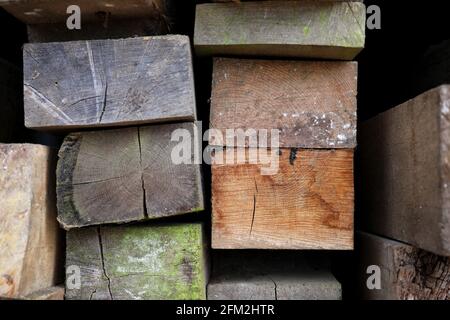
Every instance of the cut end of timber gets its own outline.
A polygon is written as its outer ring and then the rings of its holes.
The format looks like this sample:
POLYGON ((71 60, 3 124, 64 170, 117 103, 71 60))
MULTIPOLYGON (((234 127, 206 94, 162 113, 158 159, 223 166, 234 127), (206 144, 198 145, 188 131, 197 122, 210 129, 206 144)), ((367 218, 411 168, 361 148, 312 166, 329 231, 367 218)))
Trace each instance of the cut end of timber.
POLYGON ((67 130, 95 127, 107 127, 126 126, 149 123, 156 123, 180 121, 192 121, 196 119, 195 93, 190 42, 188 36, 176 35, 129 38, 124 39, 42 43, 30 43, 25 45, 23 50, 24 64, 24 100, 25 122, 27 127, 44 131, 67 130))
POLYGON ((207 268, 205 250, 206 243, 204 237, 202 224, 197 223, 187 224, 85 228, 69 231, 67 238, 67 250, 66 265, 69 269, 73 264, 80 268, 83 281, 78 289, 66 288, 66 299, 71 300, 195 300, 206 299, 207 268))
MULTIPOLYGON (((167 125, 74 133, 67 136, 60 150, 57 171, 57 188, 58 220, 65 229, 94 225, 114 223, 121 223, 179 215, 192 212, 198 212, 204 209, 203 191, 200 164, 175 164, 172 160, 172 152, 178 143, 170 139, 174 130, 183 130, 192 134, 195 129, 193 123, 180 123, 167 125)), ((189 161, 193 159, 194 146, 190 147, 189 161)))
POLYGON ((211 279, 208 285, 207 295, 209 300, 340 300, 342 296, 341 284, 333 277, 325 260, 318 257, 309 257, 306 253, 299 254, 292 252, 269 252, 264 253, 252 251, 216 251, 213 257, 213 270, 211 279))
POLYGON ((351 60, 364 48, 366 11, 364 3, 352 2, 292 1, 258 1, 254 2, 201 4, 197 5, 195 26, 194 45, 197 55, 222 55, 275 56, 346 60, 351 60))
POLYGON ((334 62, 263 60, 215 58, 213 66, 213 79, 211 101, 210 127, 216 130, 209 136, 209 143, 213 146, 225 146, 231 144, 226 138, 227 129, 240 130, 245 136, 245 140, 233 139, 233 146, 242 147, 249 147, 250 133, 258 134, 261 129, 267 131, 267 142, 272 141, 273 130, 278 133, 279 146, 283 148, 300 148, 351 149, 356 147, 357 113, 357 62, 334 62))
POLYGON ((353 224, 354 202, 353 177, 353 150, 295 150, 295 158, 291 149, 280 149, 281 153, 273 152, 262 158, 271 160, 271 164, 256 161, 256 154, 250 149, 236 148, 233 155, 234 159, 245 159, 245 163, 227 164, 229 154, 221 151, 216 151, 215 159, 224 159, 223 164, 212 164, 212 247, 216 249, 306 249, 353 250, 353 224), (269 166, 277 168, 273 171, 266 171, 266 175, 262 174, 269 166))

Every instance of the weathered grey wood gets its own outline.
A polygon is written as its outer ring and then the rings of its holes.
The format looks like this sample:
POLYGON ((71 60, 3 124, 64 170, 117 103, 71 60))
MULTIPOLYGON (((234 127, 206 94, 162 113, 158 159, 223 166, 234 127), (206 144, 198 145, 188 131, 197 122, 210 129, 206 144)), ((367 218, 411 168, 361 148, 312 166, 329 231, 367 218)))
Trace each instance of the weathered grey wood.
POLYGON ((12 141, 20 132, 22 120, 21 93, 20 85, 21 79, 19 69, 2 59, 0 59, 0 114, 1 112, 0 121, 0 142, 7 143, 12 141))
MULTIPOLYGON (((271 130, 278 129, 280 147, 293 148, 354 148, 356 144, 356 126, 357 62, 326 62, 259 60, 214 58, 210 122, 210 127, 221 131, 225 140, 227 129, 257 130, 266 129, 269 142, 271 139, 271 130)), ((210 145, 229 145, 230 141, 225 141, 213 133, 209 140, 210 145)), ((249 139, 242 141, 234 141, 235 146, 248 146, 249 139)))
POLYGON ((81 272, 81 287, 77 289, 66 287, 66 299, 73 300, 104 300, 180 299, 205 299, 208 274, 206 263, 205 240, 201 224, 191 224, 186 224, 85 228, 69 231, 67 237, 67 246, 66 267, 79 267, 81 272))
POLYGON ((359 290, 360 299, 388 300, 450 300, 450 258, 435 255, 426 251, 418 249, 409 245, 370 234, 364 233, 358 233, 357 237, 359 245, 359 279, 357 283, 359 290), (381 272, 380 276, 381 284, 381 290, 369 290, 367 286, 367 280, 374 272, 367 273, 367 268, 374 265, 380 267, 381 272))
POLYGON ((141 19, 109 19, 107 25, 103 21, 95 22, 85 22, 80 30, 69 30, 64 23, 55 23, 27 25, 28 37, 28 41, 32 43, 68 41, 103 39, 116 39, 143 36, 153 36, 167 34, 170 30, 170 26, 166 20, 162 19, 141 19))
POLYGON ((450 86, 442 86, 425 93, 368 121, 361 126, 360 147, 360 182, 363 228, 368 231, 405 242, 434 253, 446 256, 450 256, 450 172, 449 168, 450 158, 449 152, 450 86))
POLYGON ((189 38, 185 36, 171 35, 169 36, 146 37, 110 40, 77 41, 73 42, 26 44, 24 48, 24 85, 25 123, 27 127, 44 130, 57 129, 68 129, 105 126, 120 126, 134 124, 170 121, 195 120, 195 94, 189 38))
POLYGON ((106 1, 92 0, 76 0, 78 1, 67 0, 0 0, 0 7, 2 7, 21 21, 28 24, 65 22, 68 17, 67 8, 71 5, 77 5, 81 8, 82 21, 97 21, 102 14, 107 14, 113 18, 140 18, 138 17, 154 18, 158 16, 166 16, 170 13, 171 0, 129 0, 125 2, 121 0, 110 0, 106 1))
POLYGON ((214 255, 212 276, 208 286, 207 294, 209 300, 341 300, 341 285, 333 276, 326 265, 321 261, 312 260, 308 257, 291 252, 287 253, 268 252, 264 253, 248 252, 219 252, 214 255))
POLYGON ((56 154, 49 148, 41 145, 21 144, 0 144, 0 291, 0 298, 20 298, 36 291, 62 282, 61 275, 59 271, 62 256, 61 236, 56 219, 55 190, 53 174, 56 166, 56 154))
POLYGON ((280 56, 351 60, 363 49, 365 40, 365 5, 357 2, 276 1, 256 2, 203 4, 197 5, 194 40, 195 50, 198 55, 223 55, 280 56))
MULTIPOLYGON (((199 211, 204 209, 200 164, 173 164, 170 154, 179 141, 171 141, 171 135, 174 130, 181 129, 193 134, 194 127, 193 123, 183 123, 145 127, 74 133, 67 136, 59 152, 59 160, 57 170, 57 189, 58 219, 65 229, 90 225, 109 223, 119 223, 170 216, 199 211)), ((194 146, 191 150, 193 156, 194 146)))

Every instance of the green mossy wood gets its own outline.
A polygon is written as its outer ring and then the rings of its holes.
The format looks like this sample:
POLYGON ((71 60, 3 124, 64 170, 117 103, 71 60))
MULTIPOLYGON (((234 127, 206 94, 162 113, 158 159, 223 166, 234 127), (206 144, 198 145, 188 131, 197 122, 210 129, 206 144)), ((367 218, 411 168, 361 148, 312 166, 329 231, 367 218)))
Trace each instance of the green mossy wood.
MULTIPOLYGON (((206 299, 206 284, 208 275, 206 263, 206 248, 202 224, 188 224, 116 227, 95 227, 72 230, 67 233, 67 245, 66 268, 76 266, 80 268, 81 274, 81 288, 77 289, 66 288, 66 299, 75 300, 95 300, 99 299, 114 300, 131 299, 135 300, 152 299, 196 299, 206 299)), ((67 276, 70 281, 70 272, 67 276)))
MULTIPOLYGON (((182 123, 166 125, 74 133, 67 136, 59 152, 59 159, 57 169, 57 194, 58 220, 65 229, 108 223, 119 223, 164 217, 199 211, 204 209, 201 172, 199 164, 174 164, 171 157, 174 146, 178 145, 178 141, 171 141, 171 133, 177 129, 187 130, 193 135, 194 123, 182 123)), ((195 146, 191 147, 191 157, 195 146)))
POLYGON ((263 56, 281 56, 315 58, 328 59, 351 60, 363 49, 365 40, 365 25, 366 11, 363 3, 355 2, 280 1, 266 1, 262 2, 226 3, 203 4, 197 5, 194 42, 196 53, 200 55, 240 55, 263 56))

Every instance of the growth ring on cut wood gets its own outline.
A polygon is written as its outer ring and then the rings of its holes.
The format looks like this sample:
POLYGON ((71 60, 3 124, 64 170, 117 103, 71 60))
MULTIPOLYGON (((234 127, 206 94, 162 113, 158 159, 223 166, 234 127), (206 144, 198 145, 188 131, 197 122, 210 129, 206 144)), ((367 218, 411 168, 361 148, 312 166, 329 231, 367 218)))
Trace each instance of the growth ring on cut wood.
POLYGON ((66 300, 166 300, 191 299, 200 300, 206 298, 206 285, 208 274, 206 251, 206 244, 202 225, 198 223, 118 227, 95 227, 70 230, 67 235, 67 251, 66 262, 67 272, 69 267, 79 267, 81 284, 79 288, 66 288, 66 300))
POLYGON ((353 150, 321 150, 289 149, 271 150, 273 162, 271 166, 275 167, 278 161, 278 172, 263 175, 261 170, 267 165, 260 160, 256 162, 248 148, 235 148, 235 159, 246 159, 245 163, 227 164, 229 152, 215 151, 215 159, 225 157, 225 164, 212 164, 212 247, 216 249, 310 249, 349 250, 353 249, 353 223, 354 201, 353 178, 353 150))
POLYGON ((189 38, 185 36, 171 35, 168 36, 145 37, 111 40, 100 40, 26 44, 24 48, 24 95, 25 123, 27 127, 42 130, 70 129, 90 127, 113 126, 174 121, 195 121, 195 94, 189 38))
POLYGON ((59 160, 57 170, 57 191, 58 219, 65 229, 107 223, 119 223, 170 216, 204 210, 200 164, 173 164, 171 157, 172 149, 178 143, 171 140, 171 134, 176 129, 183 129, 192 133, 195 129, 192 123, 177 124, 87 132, 74 133, 67 136, 59 152, 59 160))
MULTIPOLYGON (((225 138, 227 129, 258 130, 267 130, 268 141, 271 141, 271 130, 278 130, 280 147, 295 148, 352 148, 356 147, 357 103, 356 99, 357 89, 357 62, 327 62, 259 60, 216 58, 214 61, 211 103, 210 127, 220 131, 225 138)), ((229 142, 212 135, 209 140, 209 144, 218 146, 229 145, 229 142)), ((243 147, 248 146, 248 140, 244 144, 236 140, 234 146, 243 147)))

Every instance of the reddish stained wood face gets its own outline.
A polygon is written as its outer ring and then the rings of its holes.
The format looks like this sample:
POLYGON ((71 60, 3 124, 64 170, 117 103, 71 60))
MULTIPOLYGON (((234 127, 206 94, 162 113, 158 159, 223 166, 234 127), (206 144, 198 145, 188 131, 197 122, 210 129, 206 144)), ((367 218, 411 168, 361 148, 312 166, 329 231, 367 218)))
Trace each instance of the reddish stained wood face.
MULTIPOLYGON (((353 177, 353 150, 309 150, 281 149, 281 153, 278 157, 280 170, 274 175, 261 175, 261 164, 212 165, 212 207, 213 213, 212 248, 237 249, 251 248, 262 249, 321 249, 344 250, 353 249, 353 224, 354 202, 353 177)), ((236 149, 237 154, 249 149, 236 149)), ((215 156, 222 157, 221 150, 215 156)))

